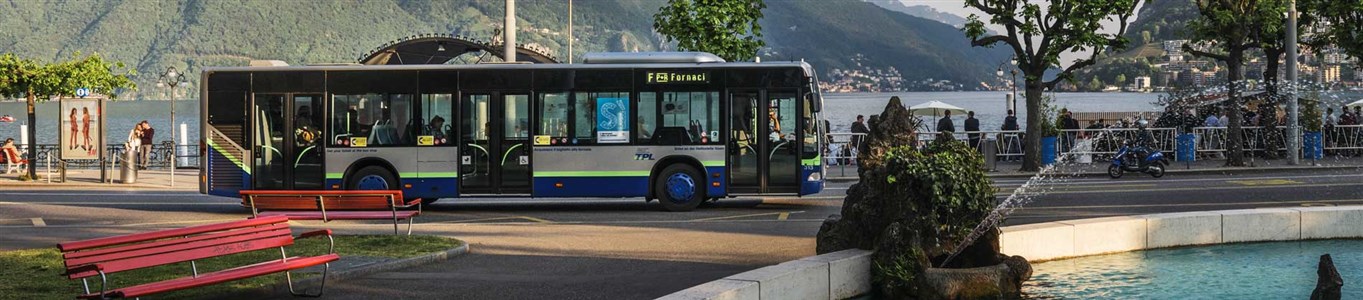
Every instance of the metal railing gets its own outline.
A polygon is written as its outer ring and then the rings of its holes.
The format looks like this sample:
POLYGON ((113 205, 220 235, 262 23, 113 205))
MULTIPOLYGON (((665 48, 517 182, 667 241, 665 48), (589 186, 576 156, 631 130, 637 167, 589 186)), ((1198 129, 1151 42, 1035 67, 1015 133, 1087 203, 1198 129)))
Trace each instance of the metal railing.
MULTIPOLYGON (((1123 141, 1136 140, 1140 130, 1136 128, 1105 128, 1097 129, 1061 130, 1061 134, 1057 136, 1055 148, 1058 155, 1092 155, 1100 160, 1110 159, 1120 148, 1123 141)), ((1363 125, 1339 125, 1322 132, 1323 146, 1326 155, 1363 155, 1363 125)), ((958 140, 968 142, 971 135, 977 135, 981 141, 992 139, 999 160, 1023 157, 1024 131, 1008 131, 953 132, 952 136, 958 140)), ((829 147, 825 151, 826 166, 842 166, 844 172, 847 165, 856 165, 857 149, 841 150, 852 146, 852 137, 866 135, 857 133, 829 133, 829 147)), ((1199 154, 1221 154, 1228 150, 1226 141, 1229 129, 1225 127, 1195 127, 1191 133, 1196 136, 1194 151, 1199 154)), ((1258 126, 1242 126, 1244 149, 1251 157, 1256 152, 1268 151, 1267 141, 1285 142, 1284 138, 1264 139, 1266 134, 1286 135, 1286 127, 1278 127, 1271 130, 1258 126)), ((1184 133, 1175 128, 1149 128, 1152 138, 1150 147, 1171 154, 1177 152, 1178 137, 1184 133)), ((939 132, 918 132, 918 147, 922 147, 939 136, 939 132)), ((1284 151, 1284 147, 1280 144, 1274 151, 1284 151)))
MULTIPOLYGON (((148 155, 147 168, 169 168, 173 159, 181 159, 176 166, 180 168, 198 168, 200 164, 198 147, 189 145, 173 146, 168 140, 158 144, 154 144, 148 155)), ((34 162, 37 168, 59 168, 61 147, 54 144, 39 144, 34 162)), ((65 160, 65 167, 69 169, 96 169, 100 167, 101 160, 65 160)), ((113 159, 121 159, 127 150, 123 144, 108 144, 105 150, 106 162, 113 159)), ((26 144, 18 146, 26 155, 27 148, 26 144)))

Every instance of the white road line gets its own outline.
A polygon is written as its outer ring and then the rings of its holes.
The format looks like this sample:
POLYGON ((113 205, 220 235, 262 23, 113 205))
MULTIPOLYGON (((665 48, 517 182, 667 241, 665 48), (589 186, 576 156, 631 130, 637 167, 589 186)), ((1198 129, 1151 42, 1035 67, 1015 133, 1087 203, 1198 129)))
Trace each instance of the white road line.
POLYGON ((42 218, 30 218, 31 222, 32 222, 34 227, 45 227, 47 226, 45 222, 42 218))
POLYGON ((55 201, 53 202, 26 202, 22 203, 16 202, 0 202, 0 205, 152 205, 159 206, 182 205, 207 205, 212 206, 223 205, 240 206, 240 203, 197 203, 191 202, 187 203, 165 202, 77 202, 55 201))
POLYGON ((195 196, 210 197, 207 195, 189 192, 180 194, 150 194, 128 193, 122 193, 118 192, 112 193, 102 193, 98 192, 86 193, 54 193, 32 192, 0 192, 0 195, 17 195, 40 196, 127 196, 150 197, 176 197, 195 196))

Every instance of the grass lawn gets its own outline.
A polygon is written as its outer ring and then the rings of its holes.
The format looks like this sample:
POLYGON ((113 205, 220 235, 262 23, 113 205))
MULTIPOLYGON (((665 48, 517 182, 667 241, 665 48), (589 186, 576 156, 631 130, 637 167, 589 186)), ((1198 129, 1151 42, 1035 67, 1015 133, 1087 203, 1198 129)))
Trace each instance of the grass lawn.
MULTIPOLYGON (((48 248, 0 252, 0 299, 71 299, 84 292, 80 280, 72 280, 60 275, 64 269, 60 253, 55 246, 48 248)), ((458 240, 431 236, 396 236, 392 235, 350 236, 336 235, 335 240, 336 252, 344 259, 349 256, 362 256, 404 258, 455 248, 463 242, 458 240)), ((284 277, 283 273, 269 275, 156 295, 142 299, 181 299, 220 295, 228 295, 231 291, 256 289, 283 283, 284 277)), ((188 276, 192 275, 191 265, 187 262, 109 274, 109 289, 188 276)), ((196 261, 200 274, 281 258, 277 248, 256 251, 212 258, 196 261)), ((285 248, 290 256, 313 256, 326 253, 328 244, 325 238, 298 239, 295 244, 285 248)), ((93 292, 99 290, 100 278, 96 276, 88 278, 93 292)), ((315 276, 321 273, 294 273, 294 279, 315 276)))

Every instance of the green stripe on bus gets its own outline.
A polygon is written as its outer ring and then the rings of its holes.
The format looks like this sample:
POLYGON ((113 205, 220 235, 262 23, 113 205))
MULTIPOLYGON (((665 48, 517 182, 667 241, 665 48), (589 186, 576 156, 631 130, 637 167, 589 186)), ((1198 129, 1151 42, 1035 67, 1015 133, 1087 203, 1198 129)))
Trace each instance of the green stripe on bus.
POLYGON ((650 171, 536 171, 534 173, 534 177, 645 177, 649 176, 650 171))
POLYGON ((706 167, 721 167, 725 166, 725 161, 723 160, 711 160, 707 161, 701 161, 702 165, 706 167))
MULTIPOLYGON (((420 172, 422 173, 410 174, 400 174, 401 177, 406 178, 453 178, 458 177, 458 172, 420 172)), ((325 173, 326 179, 343 179, 344 173, 325 173)))
POLYGON ((822 155, 819 155, 814 158, 802 160, 802 166, 818 166, 822 165, 822 155))
POLYGON ((251 168, 243 163, 229 152, 224 149, 220 146, 214 143, 212 139, 205 139, 207 144, 230 161, 240 168, 244 170, 247 174, 251 174, 252 172, 251 168))

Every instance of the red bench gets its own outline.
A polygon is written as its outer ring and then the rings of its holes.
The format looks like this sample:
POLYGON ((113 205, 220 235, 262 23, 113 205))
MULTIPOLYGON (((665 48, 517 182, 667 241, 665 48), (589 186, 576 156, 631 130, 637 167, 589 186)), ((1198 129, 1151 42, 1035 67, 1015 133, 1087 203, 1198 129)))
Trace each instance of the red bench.
POLYGON ((64 275, 71 279, 81 279, 86 293, 77 297, 83 299, 132 298, 276 273, 284 271, 291 293, 296 296, 321 296, 330 262, 338 260, 330 230, 319 230, 301 234, 298 238, 326 236, 331 244, 330 253, 312 257, 289 257, 283 248, 294 243, 287 217, 265 217, 247 220, 62 243, 57 246, 63 253, 65 268, 64 275), (190 276, 109 290, 107 276, 113 273, 181 262, 189 261, 193 274, 190 276), (198 272, 195 260, 272 248, 280 248, 281 259, 202 274, 198 272), (324 264, 322 283, 316 295, 295 292, 289 271, 324 264), (101 282, 99 293, 92 293, 87 278, 98 275, 101 282))
POLYGON ((360 220, 389 219, 393 220, 395 234, 399 233, 399 220, 408 220, 407 235, 411 234, 413 219, 421 213, 421 202, 419 198, 404 202, 402 190, 247 190, 239 192, 242 198, 242 205, 251 209, 253 218, 269 216, 286 216, 294 220, 322 220, 326 222, 333 220, 360 220), (399 210, 397 209, 416 207, 416 210, 399 210))

